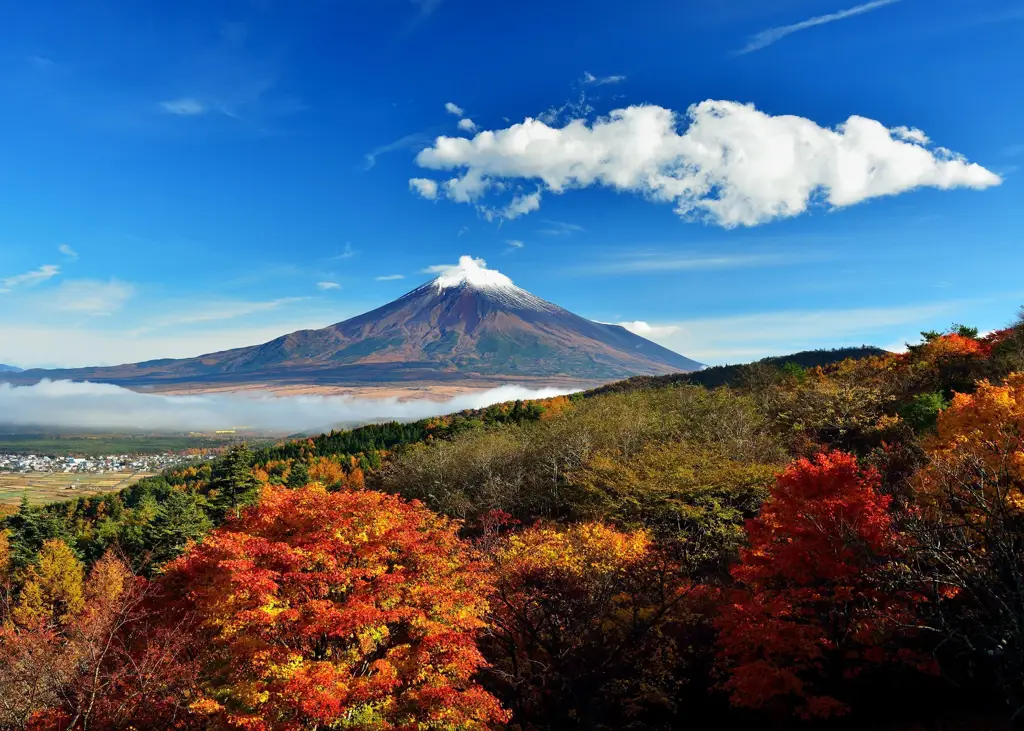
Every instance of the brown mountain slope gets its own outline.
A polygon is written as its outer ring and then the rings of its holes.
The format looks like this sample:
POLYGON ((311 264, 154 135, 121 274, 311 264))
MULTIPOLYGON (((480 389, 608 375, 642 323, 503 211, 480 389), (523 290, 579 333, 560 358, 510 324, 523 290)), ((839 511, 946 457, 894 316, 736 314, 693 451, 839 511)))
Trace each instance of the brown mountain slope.
POLYGON ((508 377, 546 378, 554 377, 596 382, 643 374, 658 374, 699 369, 702 365, 617 326, 589 321, 514 286, 508 278, 465 256, 460 265, 387 305, 324 329, 296 331, 263 344, 184 359, 165 359, 118 366, 59 370, 32 370, 3 376, 6 381, 26 383, 44 378, 99 381, 134 387, 180 384, 240 384, 259 382, 319 384, 388 384, 406 382, 445 382, 508 377))

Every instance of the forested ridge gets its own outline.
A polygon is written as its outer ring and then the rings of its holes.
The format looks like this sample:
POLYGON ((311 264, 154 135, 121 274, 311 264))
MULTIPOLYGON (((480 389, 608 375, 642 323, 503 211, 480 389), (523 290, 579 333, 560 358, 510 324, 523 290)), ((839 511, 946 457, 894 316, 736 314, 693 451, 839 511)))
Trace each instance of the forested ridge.
POLYGON ((241 444, 215 462, 176 468, 115 493, 40 507, 24 505, 3 520, 0 549, 0 727, 40 729, 671 729, 700 724, 908 729, 1024 728, 1024 330, 1024 318, 985 336, 964 325, 925 334, 902 355, 868 348, 814 352, 677 376, 633 379, 575 396, 505 404, 417 422, 378 424, 253 450, 241 444))

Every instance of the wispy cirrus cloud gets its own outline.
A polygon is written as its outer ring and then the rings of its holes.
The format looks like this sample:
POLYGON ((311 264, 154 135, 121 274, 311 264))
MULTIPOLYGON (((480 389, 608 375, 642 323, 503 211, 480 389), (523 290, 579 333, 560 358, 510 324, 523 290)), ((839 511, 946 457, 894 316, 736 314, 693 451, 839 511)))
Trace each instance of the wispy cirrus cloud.
POLYGON ((316 283, 317 288, 323 291, 327 291, 340 289, 341 287, 340 283, 332 281, 320 281, 316 283))
POLYGON ((174 314, 167 316, 156 316, 149 318, 145 326, 129 331, 133 337, 159 330, 173 328, 178 326, 227 321, 243 318, 250 315, 279 310, 289 305, 305 301, 307 297, 285 297, 263 301, 215 300, 189 305, 176 305, 174 314))
POLYGON ((375 281, 393 281, 405 279, 405 275, 401 274, 392 274, 390 275, 381 275, 374 277, 375 281))
POLYGON ((7 293, 20 286, 33 286, 53 278, 60 273, 60 267, 57 265, 48 264, 41 266, 37 269, 0 279, 0 293, 7 293))
POLYGON ((178 116, 196 116, 204 114, 208 111, 207 105, 193 97, 184 97, 176 99, 160 102, 159 107, 166 113, 178 116))
POLYGON ((101 280, 85 279, 64 281, 50 295, 49 300, 53 307, 59 311, 90 316, 106 316, 117 312, 135 294, 135 287, 131 284, 114 278, 105 281, 101 280))
POLYGON ((618 74, 603 76, 596 76, 588 71, 585 71, 581 81, 583 84, 599 86, 603 85, 619 83, 627 79, 625 75, 618 74))
POLYGON ((818 26, 835 22, 860 15, 898 2, 901 0, 874 0, 848 9, 824 15, 813 17, 809 19, 788 25, 766 29, 752 36, 745 47, 736 52, 738 56, 765 48, 794 33, 818 26))
POLYGON ((546 225, 542 228, 538 229, 537 233, 550 236, 566 236, 585 231, 584 227, 577 224, 554 220, 547 219, 542 222, 546 225))
POLYGON ((354 250, 350 242, 346 242, 341 252, 331 257, 332 260, 343 260, 355 257, 359 252, 354 250))
POLYGON ((364 159, 363 170, 370 170, 376 165, 378 157, 390 153, 398 151, 407 150, 421 149, 429 144, 431 138, 430 134, 423 132, 417 132, 406 135, 388 143, 379 146, 364 154, 364 159))
POLYGON ((33 54, 28 57, 29 62, 33 68, 39 71, 47 71, 54 68, 56 66, 56 62, 51 58, 44 56, 33 54))
POLYGON ((264 49, 247 46, 248 28, 244 23, 226 23, 221 28, 216 40, 184 60, 179 74, 156 107, 163 114, 178 118, 224 117, 240 122, 250 129, 262 133, 269 132, 267 125, 273 120, 302 111, 306 108, 300 99, 280 87, 285 76, 280 58, 275 54, 267 54, 264 49))
POLYGON ((78 252, 74 250, 71 246, 65 243, 63 243, 58 246, 58 252, 70 259, 77 259, 79 256, 78 252))
POLYGON ((824 252, 810 251, 713 254, 683 254, 661 251, 631 251, 590 264, 575 265, 570 271, 582 274, 614 275, 651 274, 662 272, 701 271, 785 266, 816 261, 823 261, 832 257, 824 252))

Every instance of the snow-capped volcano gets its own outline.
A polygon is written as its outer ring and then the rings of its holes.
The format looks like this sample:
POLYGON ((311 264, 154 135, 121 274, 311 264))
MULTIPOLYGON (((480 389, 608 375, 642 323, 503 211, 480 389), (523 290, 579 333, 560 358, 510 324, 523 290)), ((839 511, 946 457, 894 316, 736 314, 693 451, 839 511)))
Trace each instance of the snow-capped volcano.
POLYGON ((488 269, 484 260, 462 255, 457 265, 432 267, 428 271, 440 273, 437 278, 409 294, 414 294, 423 288, 434 288, 440 296, 448 290, 467 288, 474 290, 510 308, 551 312, 561 309, 516 286, 509 277, 495 270, 488 269))
POLYGON ((259 345, 177 360, 170 359, 106 368, 90 368, 59 371, 29 371, 6 379, 22 381, 49 378, 85 379, 131 386, 151 386, 181 384, 246 384, 263 383, 366 385, 402 382, 447 382, 508 377, 534 379, 555 378, 594 383, 636 375, 698 370, 702 365, 617 326, 599 323, 575 315, 516 286, 506 275, 488 268, 483 260, 463 255, 457 265, 430 268, 437 277, 378 309, 323 329, 298 331, 259 345))

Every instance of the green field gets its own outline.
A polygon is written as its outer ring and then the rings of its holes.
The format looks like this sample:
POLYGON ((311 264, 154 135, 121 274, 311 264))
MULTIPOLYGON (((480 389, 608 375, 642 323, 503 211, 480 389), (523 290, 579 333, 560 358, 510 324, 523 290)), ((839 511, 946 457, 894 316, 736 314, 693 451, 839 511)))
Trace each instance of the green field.
POLYGON ((7 432, 0 430, 0 453, 29 454, 41 454, 57 456, 80 456, 84 457, 117 454, 161 454, 189 449, 209 449, 223 447, 244 439, 251 444, 259 444, 266 439, 253 438, 249 435, 185 434, 105 434, 83 433, 57 434, 7 432))
POLYGON ((122 489, 150 474, 144 473, 123 472, 91 474, 65 473, 40 473, 0 473, 0 505, 15 505, 19 503, 23 494, 27 496, 31 504, 43 504, 122 489))

